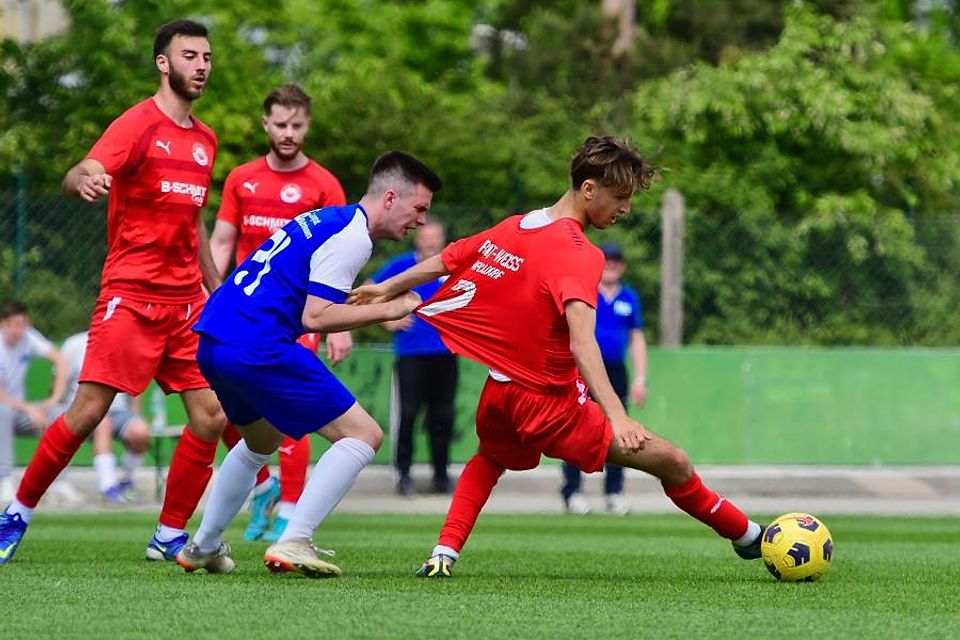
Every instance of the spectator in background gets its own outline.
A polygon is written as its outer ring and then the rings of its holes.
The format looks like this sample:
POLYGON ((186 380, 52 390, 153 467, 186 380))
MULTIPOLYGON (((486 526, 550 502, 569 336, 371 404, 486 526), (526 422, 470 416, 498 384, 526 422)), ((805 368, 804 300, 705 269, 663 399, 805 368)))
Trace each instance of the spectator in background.
MULTIPOLYGON (((140 397, 132 397, 125 393, 118 393, 104 418, 94 431, 93 438, 94 457, 93 466, 98 478, 98 488, 105 501, 117 504, 137 501, 134 477, 136 471, 140 466, 150 440, 149 427, 140 415, 140 397), (114 439, 123 444, 123 480, 117 474, 117 462, 112 443, 114 439)), ((66 391, 62 399, 61 413, 71 403, 76 395, 87 345, 88 332, 84 331, 67 338, 62 347, 62 355, 67 373, 66 391)))
MULTIPOLYGON (((621 248, 614 243, 600 245, 605 259, 599 287, 595 332, 606 371, 614 390, 625 407, 632 401, 637 407, 642 407, 646 399, 647 348, 643 330, 643 314, 641 300, 634 290, 621 282, 627 266, 621 248), (629 351, 634 381, 628 385, 628 371, 625 359, 629 351)), ((608 462, 605 466, 604 492, 607 512, 621 516, 629 514, 629 509, 623 498, 624 474, 623 467, 608 462)), ((582 472, 568 462, 563 462, 564 483, 561 492, 567 512, 582 515, 590 513, 590 506, 581 493, 582 472)))
MULTIPOLYGON (((411 314, 403 319, 384 323, 385 327, 394 333, 395 368, 394 373, 391 416, 391 434, 394 445, 394 461, 397 474, 397 493, 406 496, 415 492, 410 472, 414 449, 413 442, 414 426, 421 407, 426 406, 425 423, 429 439, 433 472, 432 488, 437 493, 449 493, 450 485, 447 468, 454 421, 454 406, 458 374, 457 359, 444 345, 438 332, 419 317, 411 314)), ((445 231, 442 223, 431 219, 415 233, 413 251, 395 257, 370 279, 375 283, 379 283, 423 261, 439 254, 445 245, 445 231)), ((424 301, 434 295, 446 278, 442 278, 417 286, 414 290, 424 301)))
MULTIPOLYGON (((213 259, 221 276, 228 275, 231 258, 240 264, 289 221, 302 212, 347 204, 341 183, 332 173, 306 155, 302 149, 309 127, 311 112, 311 99, 299 86, 288 83, 271 91, 263 102, 262 124, 271 149, 268 154, 232 169, 224 184, 223 197, 210 243, 213 259)), ((279 447, 280 480, 271 477, 265 465, 259 473, 251 502, 251 518, 243 537, 249 541, 259 539, 275 542, 283 532, 304 487, 310 456, 310 437, 306 436, 298 440, 288 437, 279 447), (272 511, 279 501, 277 516, 270 529, 272 511)), ((327 356, 333 367, 346 358, 353 346, 349 331, 327 334, 326 345, 327 356)), ((308 333, 300 337, 299 344, 313 353, 317 352, 320 342, 320 334, 308 333)), ((223 434, 223 441, 231 448, 240 440, 240 433, 229 423, 223 434)))
MULTIPOLYGON (((55 417, 58 406, 56 400, 62 396, 66 383, 64 360, 54 345, 32 326, 27 306, 19 301, 9 301, 0 308, 0 387, 0 502, 10 501, 16 496, 12 477, 14 462, 13 435, 40 436, 55 417), (25 381, 30 360, 36 357, 45 358, 54 365, 55 374, 50 397, 38 404, 25 401, 25 381)), ((82 500, 78 493, 66 482, 60 480, 51 485, 51 495, 68 505, 79 504, 82 500)))

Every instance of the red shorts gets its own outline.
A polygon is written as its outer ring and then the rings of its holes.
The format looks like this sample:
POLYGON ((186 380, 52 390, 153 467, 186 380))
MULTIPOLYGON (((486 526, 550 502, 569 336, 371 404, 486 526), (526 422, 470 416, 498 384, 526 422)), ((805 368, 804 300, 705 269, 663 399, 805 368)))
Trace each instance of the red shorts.
POLYGON ((99 299, 92 316, 86 353, 79 381, 100 383, 133 395, 141 395, 154 377, 165 394, 210 387, 195 361, 199 336, 190 330, 206 301, 202 299, 192 304, 183 303, 171 304, 138 302, 115 296, 99 299))
POLYGON ((480 453, 502 467, 513 470, 531 469, 538 466, 541 454, 563 460, 588 473, 603 469, 613 435, 609 422, 597 403, 588 398, 585 384, 579 379, 572 383, 569 390, 551 394, 531 391, 511 382, 501 383, 489 377, 484 387, 478 405, 476 421, 480 453))

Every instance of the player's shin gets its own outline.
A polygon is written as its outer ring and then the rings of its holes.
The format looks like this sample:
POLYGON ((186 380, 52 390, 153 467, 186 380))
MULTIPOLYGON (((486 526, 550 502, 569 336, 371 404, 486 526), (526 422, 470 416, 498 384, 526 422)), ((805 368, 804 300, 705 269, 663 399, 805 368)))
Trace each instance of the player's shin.
POLYGON ((744 536, 752 524, 740 509, 706 486, 695 472, 686 481, 679 484, 663 485, 665 494, 682 510, 715 530, 720 536, 732 540, 737 540, 744 536))
POLYGON ((336 441, 318 461, 299 500, 287 527, 277 542, 282 543, 297 540, 312 540, 314 531, 346 494, 353 485, 359 473, 373 458, 375 451, 369 444, 357 438, 346 437, 336 441))
POLYGON ((439 544, 456 550, 461 551, 494 487, 505 470, 481 454, 476 454, 468 462, 458 480, 446 518, 439 537, 439 544))
POLYGON ((161 525, 174 529, 183 530, 196 508, 212 475, 217 442, 201 440, 188 427, 183 432, 175 450, 170 467, 164 501, 159 520, 161 525))
POLYGON ((72 433, 67 427, 61 414, 42 436, 40 443, 24 475, 17 493, 17 500, 28 508, 34 508, 50 486, 68 464, 85 439, 72 433))
POLYGON ((199 529, 193 539, 203 553, 213 552, 219 548, 222 534, 236 516, 254 485, 257 473, 265 464, 270 454, 263 454, 250 451, 245 442, 240 441, 227 455, 221 466, 211 491, 199 529))

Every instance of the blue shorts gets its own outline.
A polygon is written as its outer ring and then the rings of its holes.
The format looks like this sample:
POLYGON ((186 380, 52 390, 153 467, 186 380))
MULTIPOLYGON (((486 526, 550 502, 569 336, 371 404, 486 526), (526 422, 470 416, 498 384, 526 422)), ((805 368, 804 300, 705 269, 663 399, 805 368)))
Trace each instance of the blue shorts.
POLYGON ((201 371, 215 392, 229 420, 235 425, 244 426, 263 418, 284 434, 296 439, 318 430, 346 412, 357 400, 314 354, 298 344, 279 344, 244 347, 221 343, 201 333, 197 355, 197 360, 201 371))

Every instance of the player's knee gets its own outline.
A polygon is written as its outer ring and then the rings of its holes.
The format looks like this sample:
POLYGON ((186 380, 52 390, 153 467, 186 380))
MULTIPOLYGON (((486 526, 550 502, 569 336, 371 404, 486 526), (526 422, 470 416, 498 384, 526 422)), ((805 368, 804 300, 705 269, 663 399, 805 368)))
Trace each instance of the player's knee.
POLYGON ((75 402, 67 411, 64 417, 65 424, 70 432, 77 436, 83 437, 87 437, 94 431, 104 418, 108 407, 92 402, 77 403, 75 402))
POLYGON ((664 460, 664 480, 668 480, 672 483, 679 484, 689 479, 693 472, 693 467, 688 455, 683 449, 674 446, 666 454, 664 460))
POLYGON ((219 404, 213 404, 206 407, 201 411, 197 412, 192 421, 192 429, 196 435, 207 440, 218 439, 226 426, 227 418, 219 404))
POLYGON ((383 442, 383 431, 375 422, 371 420, 358 428, 357 434, 353 436, 367 443, 374 451, 378 451, 383 442))
POLYGON ((126 448, 135 453, 140 454, 145 453, 149 445, 149 431, 146 424, 141 421, 137 421, 132 423, 124 430, 123 439, 126 448))

